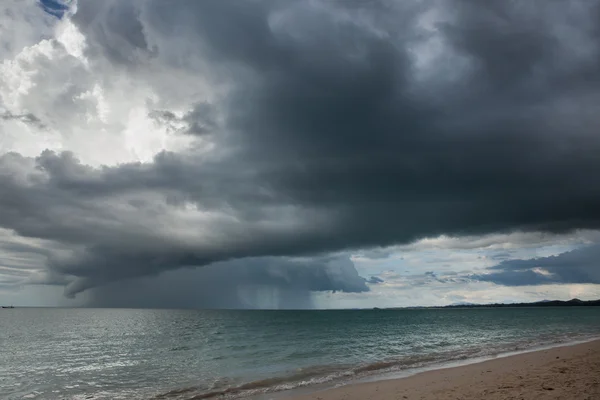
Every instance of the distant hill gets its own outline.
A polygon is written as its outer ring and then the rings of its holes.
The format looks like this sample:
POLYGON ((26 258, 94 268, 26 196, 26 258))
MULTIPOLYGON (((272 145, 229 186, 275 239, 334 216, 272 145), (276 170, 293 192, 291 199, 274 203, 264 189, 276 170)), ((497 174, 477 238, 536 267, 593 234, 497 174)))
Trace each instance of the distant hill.
POLYGON ((456 303, 451 304, 448 306, 454 307, 471 306, 476 306, 479 304, 467 302, 458 302, 456 303))
POLYGON ((584 306, 600 306, 600 299, 596 300, 584 301, 575 298, 567 301, 555 300, 544 300, 536 302, 524 303, 504 303, 482 304, 454 304, 442 307, 443 308, 482 308, 515 307, 571 307, 575 306, 579 307, 584 306))

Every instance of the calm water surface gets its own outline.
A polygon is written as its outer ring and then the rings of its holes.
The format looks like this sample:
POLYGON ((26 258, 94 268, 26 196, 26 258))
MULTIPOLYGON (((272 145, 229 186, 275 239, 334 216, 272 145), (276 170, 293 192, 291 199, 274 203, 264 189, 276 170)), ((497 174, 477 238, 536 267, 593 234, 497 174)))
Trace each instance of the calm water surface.
POLYGON ((539 346, 582 340, 600 336, 600 308, 452 309, 314 311, 211 311, 88 309, 15 309, 0 309, 0 399, 188 399, 199 395, 222 394, 232 397, 269 393, 327 382, 336 384, 377 374, 408 370, 455 360, 482 357, 539 346))

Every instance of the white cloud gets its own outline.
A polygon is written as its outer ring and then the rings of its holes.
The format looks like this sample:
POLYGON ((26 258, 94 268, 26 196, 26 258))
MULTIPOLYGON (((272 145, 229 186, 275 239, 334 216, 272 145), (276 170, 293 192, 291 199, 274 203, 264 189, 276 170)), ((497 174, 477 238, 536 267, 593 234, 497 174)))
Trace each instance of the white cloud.
MULTIPOLYGON (((161 68, 153 71, 152 65, 131 75, 113 66, 101 57, 90 59, 85 52, 87 46, 85 37, 68 18, 50 24, 51 19, 36 6, 26 7, 11 7, 17 12, 38 16, 47 22, 44 32, 31 33, 29 40, 20 45, 13 44, 14 51, 2 53, 0 65, 0 115, 31 115, 40 121, 38 125, 28 124, 16 118, 0 124, 0 153, 15 151, 33 158, 46 149, 75 152, 82 162, 92 165, 111 165, 133 161, 149 162, 155 154, 163 150, 180 151, 190 146, 192 139, 183 135, 173 135, 166 126, 162 126, 148 115, 155 109, 185 110, 198 99, 206 100, 209 94, 208 87, 198 93, 199 79, 185 72, 169 78, 170 73, 161 68)), ((24 27, 34 23, 29 17, 24 16, 16 25, 24 27)), ((15 37, 6 41, 16 42, 15 37)))

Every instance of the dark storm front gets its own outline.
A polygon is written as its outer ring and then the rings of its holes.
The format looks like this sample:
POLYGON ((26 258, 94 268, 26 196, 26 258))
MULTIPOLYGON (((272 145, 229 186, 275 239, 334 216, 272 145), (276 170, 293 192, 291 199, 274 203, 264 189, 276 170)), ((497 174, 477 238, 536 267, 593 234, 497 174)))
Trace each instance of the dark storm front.
POLYGON ((2 346, 0 357, 0 397, 10 399, 53 399, 72 398, 103 399, 146 398, 150 397, 183 399, 209 393, 227 393, 237 396, 262 393, 327 382, 341 382, 367 375, 429 366, 453 360, 461 360, 600 336, 600 307, 584 308, 552 308, 441 310, 251 311, 205 311, 97 309, 15 309, 0 314, 0 339, 2 346))

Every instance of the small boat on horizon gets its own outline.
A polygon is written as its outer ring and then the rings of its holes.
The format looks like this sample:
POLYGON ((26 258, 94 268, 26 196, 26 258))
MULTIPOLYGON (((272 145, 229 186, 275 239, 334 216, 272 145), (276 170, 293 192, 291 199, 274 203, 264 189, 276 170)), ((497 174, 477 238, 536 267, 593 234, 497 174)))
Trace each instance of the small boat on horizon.
POLYGON ((16 308, 12 305, 10 306, 3 306, 0 308, 5 309, 12 309, 16 308))

